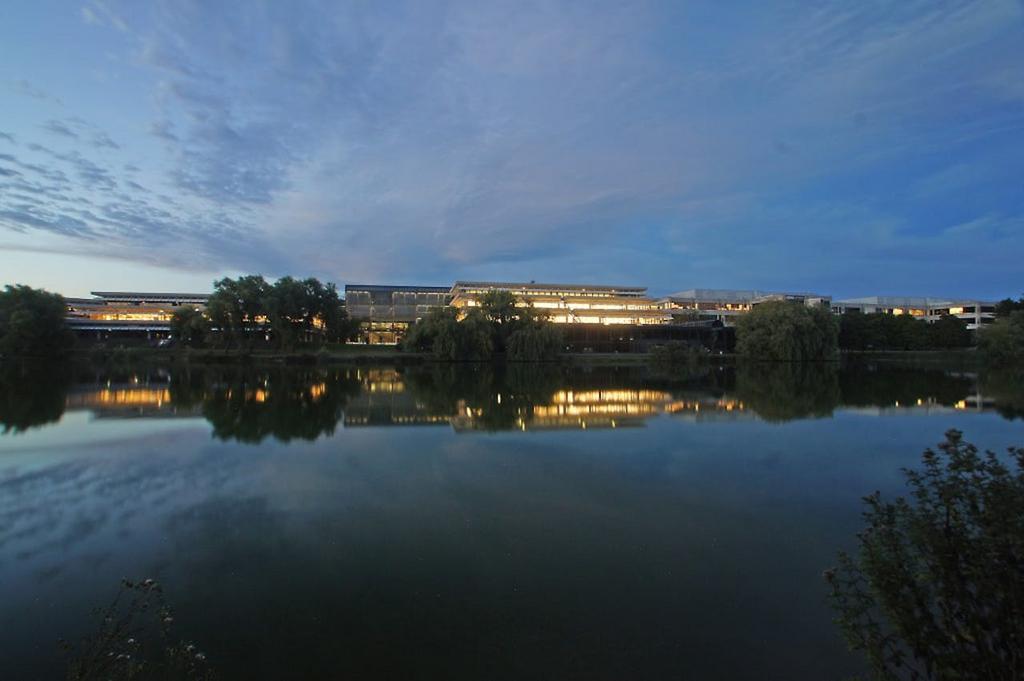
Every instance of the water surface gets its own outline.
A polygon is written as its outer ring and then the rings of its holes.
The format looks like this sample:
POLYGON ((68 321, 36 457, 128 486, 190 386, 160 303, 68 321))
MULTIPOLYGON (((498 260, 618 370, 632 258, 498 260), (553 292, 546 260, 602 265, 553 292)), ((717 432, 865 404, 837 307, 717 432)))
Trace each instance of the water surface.
POLYGON ((889 495, 903 491, 900 471, 954 426, 979 446, 997 449, 1024 444, 1024 400, 1014 382, 960 372, 865 365, 845 368, 810 366, 653 372, 643 368, 578 369, 464 366, 240 369, 218 368, 5 367, 0 382, 0 668, 3 678, 60 678, 62 666, 55 640, 88 635, 96 625, 92 609, 109 601, 122 577, 154 577, 162 581, 183 635, 201 645, 223 679, 329 678, 838 679, 860 669, 831 624, 821 573, 860 528, 859 497, 878 488, 889 495))

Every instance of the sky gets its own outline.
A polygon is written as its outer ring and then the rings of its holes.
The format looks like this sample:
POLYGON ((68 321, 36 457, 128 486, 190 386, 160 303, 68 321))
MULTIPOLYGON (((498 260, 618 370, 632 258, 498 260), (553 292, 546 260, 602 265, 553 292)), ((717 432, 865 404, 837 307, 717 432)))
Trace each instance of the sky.
POLYGON ((0 283, 25 283, 76 296, 96 290, 210 291, 215 278, 243 274, 314 276, 334 282, 446 285, 457 279, 642 285, 656 295, 694 287, 811 291, 836 296, 919 295, 999 298, 1024 294, 1024 4, 1023 0, 860 2, 486 2, 210 2, 179 0, 57 2, 36 0, 0 5, 0 283))

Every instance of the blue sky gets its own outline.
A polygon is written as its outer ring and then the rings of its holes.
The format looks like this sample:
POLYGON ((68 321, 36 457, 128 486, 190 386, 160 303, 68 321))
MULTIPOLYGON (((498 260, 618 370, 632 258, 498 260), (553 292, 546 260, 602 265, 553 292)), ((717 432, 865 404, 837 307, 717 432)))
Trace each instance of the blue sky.
POLYGON ((638 284, 660 294, 693 286, 813 290, 838 296, 881 294, 1003 296, 1024 293, 1024 4, 1019 0, 875 3, 643 2, 365 2, 53 2, 43 0, 0 7, 0 281, 29 283, 72 295, 112 288, 209 290, 214 277, 243 273, 313 275, 336 282, 445 284, 459 278, 638 284))

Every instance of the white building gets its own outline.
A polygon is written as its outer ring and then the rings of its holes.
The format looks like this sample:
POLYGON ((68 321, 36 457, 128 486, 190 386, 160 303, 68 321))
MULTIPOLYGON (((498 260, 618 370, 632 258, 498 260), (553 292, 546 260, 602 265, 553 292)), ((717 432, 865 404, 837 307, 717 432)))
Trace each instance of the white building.
POLYGON ((737 317, 750 311, 753 306, 763 302, 782 300, 799 303, 809 306, 830 306, 831 296, 805 292, 783 292, 756 290, 714 289, 690 289, 671 294, 660 301, 666 309, 675 316, 692 315, 704 320, 716 320, 728 325, 734 324, 737 317))
POLYGON ((969 299, 958 299, 902 296, 869 296, 833 301, 832 311, 840 315, 850 312, 858 312, 867 314, 880 313, 899 315, 906 314, 932 323, 945 315, 955 316, 965 321, 969 329, 976 329, 982 325, 992 323, 995 318, 995 302, 969 299))

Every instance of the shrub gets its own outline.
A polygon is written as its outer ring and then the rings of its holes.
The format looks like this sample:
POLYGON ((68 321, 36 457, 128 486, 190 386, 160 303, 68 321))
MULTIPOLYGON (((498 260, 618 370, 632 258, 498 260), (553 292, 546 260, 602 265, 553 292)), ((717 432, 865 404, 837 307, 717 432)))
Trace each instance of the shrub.
POLYGON ((937 451, 925 450, 922 471, 905 470, 912 497, 884 503, 878 491, 865 498, 867 528, 858 535, 860 547, 858 555, 839 554, 839 567, 825 572, 838 622, 851 647, 866 654, 875 679, 962 679, 1011 680, 1024 676, 1024 449, 1010 448, 1010 466, 991 451, 981 456, 975 446, 964 441, 961 432, 951 429, 937 451))

